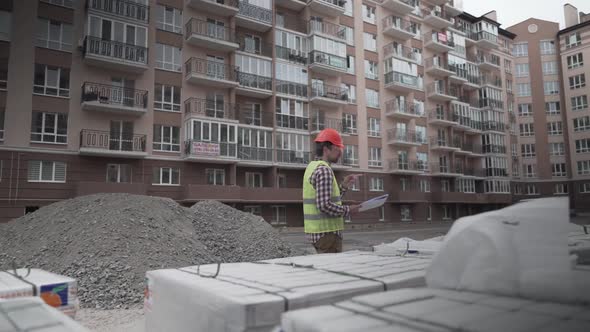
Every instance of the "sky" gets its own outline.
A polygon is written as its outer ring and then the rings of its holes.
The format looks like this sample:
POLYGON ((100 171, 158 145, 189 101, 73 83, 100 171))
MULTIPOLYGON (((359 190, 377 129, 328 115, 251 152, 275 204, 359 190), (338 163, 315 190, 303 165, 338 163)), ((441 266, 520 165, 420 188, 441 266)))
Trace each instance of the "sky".
POLYGON ((532 17, 554 22, 559 22, 561 29, 565 28, 563 10, 563 5, 569 3, 578 8, 579 11, 586 13, 590 12, 590 0, 496 0, 492 1, 480 0, 463 0, 463 10, 475 16, 480 16, 490 11, 497 10, 498 21, 504 29, 532 17))

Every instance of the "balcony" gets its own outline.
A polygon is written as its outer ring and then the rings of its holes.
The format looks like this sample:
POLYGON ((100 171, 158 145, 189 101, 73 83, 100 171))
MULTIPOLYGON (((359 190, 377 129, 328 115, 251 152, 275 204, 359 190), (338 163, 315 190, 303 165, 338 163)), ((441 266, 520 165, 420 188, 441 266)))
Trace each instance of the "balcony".
POLYGON ((95 194, 102 193, 124 193, 138 195, 146 195, 148 186, 142 182, 138 183, 122 182, 117 183, 109 182, 101 182, 81 181, 76 182, 76 196, 82 196, 95 194))
POLYGON ((504 106, 504 102, 501 100, 494 99, 490 98, 481 98, 478 100, 479 106, 479 108, 484 109, 503 110, 504 106))
POLYGON ((192 45, 208 49, 229 52, 237 50, 240 46, 237 42, 236 36, 234 30, 226 27, 220 26, 193 18, 191 18, 185 25, 185 38, 186 42, 192 45))
POLYGON ((447 13, 452 16, 457 16, 463 13, 463 1, 461 0, 450 0, 447 2, 445 2, 444 6, 446 13, 447 13))
POLYGON ((475 59, 480 69, 490 71, 499 71, 500 69, 500 58, 496 56, 479 54, 475 59))
POLYGON ((488 86, 500 89, 502 88, 502 81, 501 77, 489 75, 482 75, 481 78, 481 86, 488 86))
POLYGON ((338 76, 342 74, 347 73, 347 65, 346 58, 332 54, 325 53, 320 51, 315 50, 311 52, 310 51, 308 60, 309 62, 309 69, 314 72, 319 73, 330 76, 338 76))
POLYGON ((341 133, 344 132, 342 119, 330 118, 320 115, 318 116, 313 116, 311 119, 311 124, 310 131, 312 135, 318 134, 322 130, 327 128, 331 128, 336 130, 341 133))
POLYGON ((104 40, 98 37, 86 36, 84 42, 83 53, 86 64, 133 73, 140 73, 144 71, 148 68, 148 48, 141 46, 128 44, 110 40, 104 40))
POLYGON ((307 131, 310 130, 310 119, 307 117, 297 116, 288 114, 284 114, 276 113, 275 118, 276 116, 276 122, 277 128, 283 128, 301 130, 307 131))
POLYGON ((432 202, 431 195, 433 194, 429 193, 420 191, 420 188, 416 185, 409 185, 403 190, 396 190, 390 193, 390 199, 395 202, 404 203, 415 203, 428 202, 432 202))
POLYGON ((425 115, 423 108, 417 106, 412 103, 400 103, 397 99, 393 99, 386 102, 385 105, 386 110, 385 115, 393 118, 404 119, 409 120, 410 119, 423 117, 425 115))
POLYGON ((446 152, 456 151, 460 150, 460 147, 454 145, 457 142, 453 142, 449 139, 438 137, 431 137, 430 140, 430 149, 434 151, 448 151, 446 152))
POLYGON ((412 12, 416 8, 417 4, 417 0, 380 0, 381 6, 389 10, 404 16, 412 12))
POLYGON ((465 168, 463 174, 465 177, 469 177, 478 179, 482 179, 485 177, 485 173, 484 169, 480 168, 465 168))
POLYGON ((331 39, 337 39, 343 42, 346 42, 345 27, 340 25, 321 21, 313 19, 309 21, 309 31, 308 29, 310 35, 317 35, 330 38, 331 39))
POLYGON ((287 167, 298 168, 305 168, 310 161, 311 156, 310 152, 302 151, 297 151, 276 149, 276 162, 282 164, 287 167))
POLYGON ((236 94, 241 95, 258 98, 266 98, 272 96, 272 77, 265 77, 253 74, 248 73, 238 72, 238 78, 239 86, 236 90, 236 94))
POLYGON ((482 193, 451 191, 452 192, 434 192, 432 195, 432 201, 438 203, 460 203, 483 204, 489 204, 491 203, 489 195, 482 193))
POLYGON ((140 135, 132 133, 124 133, 83 129, 80 133, 80 143, 79 152, 84 155, 127 158, 143 158, 147 156, 146 149, 146 144, 147 140, 146 135, 140 135))
POLYGON ((265 32, 271 29, 273 20, 272 15, 272 10, 254 5, 242 0, 239 0, 239 13, 235 16, 236 22, 236 26, 243 27, 256 31, 261 32, 265 32))
POLYGON ((345 1, 339 0, 308 0, 308 5, 312 11, 319 13, 326 16, 334 17, 339 16, 344 14, 344 7, 345 1))
POLYGON ((346 89, 336 86, 332 86, 316 82, 312 84, 311 91, 310 102, 314 105, 329 107, 336 107, 348 104, 348 98, 346 89))
POLYGON ((237 143, 219 142, 213 142, 211 141, 207 142, 196 140, 186 140, 184 143, 184 159, 187 161, 212 162, 219 163, 235 163, 237 160, 237 143))
POLYGON ((456 119, 452 113, 449 109, 437 109, 429 111, 429 119, 428 124, 435 125, 445 127, 456 126, 457 124, 456 119))
POLYGON ((185 113, 185 117, 201 117, 231 120, 237 120, 237 116, 236 116, 239 105, 217 100, 213 100, 191 97, 184 101, 185 113))
POLYGON ((459 84, 463 84, 468 83, 468 72, 466 69, 462 68, 457 65, 453 64, 449 64, 448 68, 452 73, 449 77, 449 81, 459 84))
POLYGON ((443 81, 436 82, 436 81, 429 84, 426 89, 427 93, 427 97, 433 100, 443 102, 457 100, 457 98, 451 95, 443 81))
POLYGON ((405 20, 399 17, 394 16, 390 16, 383 19, 382 22, 383 33, 391 37, 398 39, 402 41, 406 41, 415 36, 417 32, 416 25, 415 23, 405 20))
POLYGON ((470 39, 474 40, 476 45, 481 48, 488 49, 497 49, 499 45, 498 43, 498 39, 497 35, 495 35, 486 31, 480 31, 478 32, 474 32, 470 35, 470 39))
POLYGON ((384 75, 385 87, 398 92, 406 93, 414 91, 423 91, 423 81, 422 77, 414 76, 398 72, 389 72, 384 75))
POLYGON ((239 84, 237 79, 238 69, 237 67, 218 62, 191 57, 185 64, 185 80, 189 83, 197 85, 202 85, 220 88, 233 88, 238 87, 239 84))
POLYGON ((406 146, 404 147, 420 146, 426 143, 426 138, 419 134, 414 131, 408 130, 400 130, 396 128, 387 130, 387 134, 388 140, 388 144, 396 146, 406 146))
POLYGON ((398 159, 393 159, 388 161, 388 172, 393 174, 404 175, 414 175, 428 173, 429 171, 427 162, 421 161, 401 161, 398 159))
POLYGON ((188 184, 184 185, 184 201, 195 202, 205 200, 217 200, 223 202, 239 202, 241 199, 241 187, 234 185, 207 185, 188 184))
POLYGON ((244 146, 238 145, 238 157, 240 160, 240 164, 249 164, 258 165, 256 164, 270 165, 273 161, 274 149, 270 148, 260 148, 256 147, 244 146))
POLYGON ((483 124, 483 131, 493 131, 501 133, 505 132, 507 126, 503 123, 498 121, 484 121, 483 124))
POLYGON ((89 82, 85 82, 82 87, 81 105, 83 110, 105 112, 113 112, 123 114, 141 116, 147 112, 147 108, 148 92, 144 90, 139 90, 121 87, 121 86, 108 85, 89 82))
POLYGON ((432 176, 443 177, 458 177, 462 176, 462 173, 457 173, 457 171, 461 171, 460 169, 456 169, 447 164, 433 163, 432 163, 430 167, 431 172, 432 176))
POLYGON ((276 88, 276 92, 278 93, 295 96, 303 98, 307 98, 309 94, 308 89, 308 85, 304 84, 287 81, 279 80, 275 79, 276 88))
POLYGON ((250 126, 263 127, 272 128, 274 125, 274 113, 269 112, 262 108, 263 109, 258 108, 252 104, 239 104, 235 106, 236 114, 235 118, 242 124, 250 126))
POLYGON ((425 59, 424 64, 425 68, 425 72, 431 75, 440 77, 445 78, 455 74, 455 72, 450 70, 445 60, 439 57, 435 57, 433 58, 425 59))
POLYGON ((308 62, 308 54, 305 52, 276 45, 275 47, 276 57, 280 59, 286 60, 293 63, 306 66, 308 62))
POLYGON ((87 9, 103 12, 112 15, 121 17, 146 24, 149 24, 149 6, 138 2, 127 0, 110 1, 102 0, 104 1, 87 0, 87 9))
POLYGON ((413 62, 419 65, 423 64, 422 63, 422 58, 421 54, 416 52, 411 48, 402 45, 396 42, 391 42, 393 43, 388 44, 383 47, 383 53, 385 58, 392 56, 401 60, 413 62))
POLYGON ((423 9, 424 17, 424 23, 438 29, 446 29, 453 26, 455 21, 454 17, 444 12, 433 9, 423 9))
POLYGON ((453 51, 455 46, 454 42, 444 33, 440 32, 433 32, 429 34, 428 33, 424 35, 424 46, 432 51, 439 53, 443 53, 453 51))
POLYGON ((187 4, 191 7, 198 10, 211 14, 218 15, 224 17, 228 17, 236 15, 239 11, 238 0, 187 0, 187 4))
POLYGON ((307 4, 305 0, 275 0, 276 5, 285 8, 295 11, 300 11, 305 8, 307 4))
POLYGON ((280 29, 286 29, 290 30, 304 34, 309 34, 309 21, 302 19, 303 15, 299 14, 292 14, 284 11, 282 18, 276 21, 276 27, 280 29))
POLYGON ((268 43, 263 42, 259 42, 253 39, 242 34, 238 34, 237 38, 237 42, 239 45, 238 51, 250 54, 252 54, 269 58, 272 58, 273 45, 268 43))

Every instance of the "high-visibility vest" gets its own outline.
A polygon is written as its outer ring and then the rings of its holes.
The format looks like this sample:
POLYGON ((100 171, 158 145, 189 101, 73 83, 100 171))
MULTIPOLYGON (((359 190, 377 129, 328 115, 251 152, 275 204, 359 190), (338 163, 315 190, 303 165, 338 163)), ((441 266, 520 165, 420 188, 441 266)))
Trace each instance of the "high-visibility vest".
POLYGON ((332 173, 333 182, 332 187, 331 202, 342 206, 340 189, 333 172, 329 164, 322 160, 310 162, 304 174, 303 181, 303 201, 304 223, 304 229, 305 233, 318 233, 338 231, 344 229, 344 220, 343 216, 334 217, 321 212, 318 208, 316 202, 316 190, 311 183, 311 177, 318 166, 322 165, 328 167, 332 173))

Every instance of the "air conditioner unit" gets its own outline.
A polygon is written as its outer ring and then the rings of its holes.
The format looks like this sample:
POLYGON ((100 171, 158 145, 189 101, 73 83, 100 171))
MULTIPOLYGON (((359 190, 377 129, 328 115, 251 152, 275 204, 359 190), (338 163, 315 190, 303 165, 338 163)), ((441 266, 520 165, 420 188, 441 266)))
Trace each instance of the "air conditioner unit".
POLYGON ((302 159, 304 156, 304 152, 302 151, 296 151, 295 156, 297 158, 298 158, 302 159))

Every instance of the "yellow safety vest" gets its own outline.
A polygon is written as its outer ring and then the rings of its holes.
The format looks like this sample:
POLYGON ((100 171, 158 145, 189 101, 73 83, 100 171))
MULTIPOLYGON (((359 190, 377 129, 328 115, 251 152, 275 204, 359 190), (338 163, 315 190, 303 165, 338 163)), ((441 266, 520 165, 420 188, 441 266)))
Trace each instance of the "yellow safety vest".
POLYGON ((321 212, 317 207, 316 200, 316 190, 311 183, 311 179, 312 175, 318 166, 322 165, 328 167, 332 173, 333 179, 331 201, 336 204, 342 205, 340 189, 333 172, 329 164, 322 160, 310 162, 304 174, 303 181, 303 201, 304 223, 304 229, 305 233, 318 233, 338 231, 344 229, 344 219, 342 216, 334 217, 321 212))

